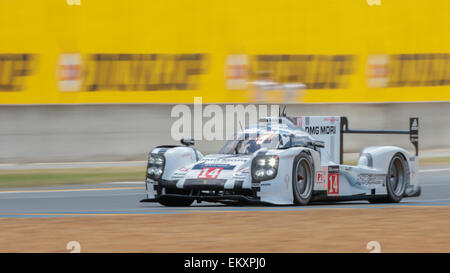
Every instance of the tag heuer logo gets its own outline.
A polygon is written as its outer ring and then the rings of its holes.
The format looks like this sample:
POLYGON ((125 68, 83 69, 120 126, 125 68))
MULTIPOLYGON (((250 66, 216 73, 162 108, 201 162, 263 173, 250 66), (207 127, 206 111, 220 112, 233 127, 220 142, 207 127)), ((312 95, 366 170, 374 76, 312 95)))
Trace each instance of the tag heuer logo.
POLYGON ((248 74, 248 56, 244 54, 235 54, 231 55, 228 55, 226 60, 225 69, 225 78, 226 86, 228 90, 239 90, 247 88, 248 74))
POLYGON ((58 87, 60 91, 79 91, 81 87, 82 81, 82 59, 80 54, 76 53, 66 53, 60 55, 56 71, 56 79, 58 87))
POLYGON ((387 87, 388 83, 389 69, 389 56, 385 54, 381 54, 379 55, 369 55, 367 63, 367 84, 369 88, 382 88, 387 87))

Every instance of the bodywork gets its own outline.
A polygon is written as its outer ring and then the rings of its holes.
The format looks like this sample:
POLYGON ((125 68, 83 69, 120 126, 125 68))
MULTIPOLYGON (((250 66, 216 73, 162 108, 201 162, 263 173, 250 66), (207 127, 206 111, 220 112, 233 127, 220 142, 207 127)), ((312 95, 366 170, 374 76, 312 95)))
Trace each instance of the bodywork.
POLYGON ((365 200, 387 194, 386 179, 391 158, 399 152, 407 162, 407 188, 404 197, 420 195, 420 188, 417 177, 418 167, 418 157, 402 148, 393 146, 377 146, 365 147, 361 152, 357 165, 342 165, 343 133, 345 129, 342 125, 343 118, 336 116, 316 116, 314 117, 279 117, 262 119, 264 125, 248 128, 240 133, 271 132, 280 135, 280 140, 289 136, 289 140, 282 140, 284 146, 273 148, 261 148, 250 154, 226 154, 222 153, 203 156, 194 146, 158 146, 149 153, 163 155, 165 159, 164 171, 160 178, 155 179, 147 175, 146 182, 147 196, 146 202, 156 202, 164 198, 182 198, 200 201, 225 202, 248 202, 287 205, 294 203, 292 182, 294 158, 302 152, 309 154, 313 160, 314 176, 313 201, 365 200), (252 175, 252 161, 259 155, 273 156, 278 159, 278 166, 276 175, 272 180, 256 181, 252 175), (315 141, 322 141, 325 146, 315 145, 315 141))

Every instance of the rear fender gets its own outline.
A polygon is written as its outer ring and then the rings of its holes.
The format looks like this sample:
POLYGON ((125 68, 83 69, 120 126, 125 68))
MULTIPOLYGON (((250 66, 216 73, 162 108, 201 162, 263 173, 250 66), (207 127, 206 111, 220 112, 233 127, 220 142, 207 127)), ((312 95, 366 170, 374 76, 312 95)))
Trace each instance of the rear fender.
POLYGON ((409 184, 415 188, 419 188, 418 179, 418 157, 414 155, 402 148, 394 146, 374 146, 370 147, 367 147, 362 150, 360 156, 358 163, 358 166, 362 166, 376 169, 384 173, 388 172, 389 165, 392 158, 396 153, 402 154, 408 165, 409 169, 409 184))

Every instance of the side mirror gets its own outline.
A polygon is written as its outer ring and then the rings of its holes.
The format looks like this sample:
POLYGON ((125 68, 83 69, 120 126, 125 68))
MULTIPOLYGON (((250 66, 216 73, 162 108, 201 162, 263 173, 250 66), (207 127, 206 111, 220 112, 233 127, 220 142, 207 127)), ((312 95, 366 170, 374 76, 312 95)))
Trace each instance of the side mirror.
POLYGON ((325 142, 323 141, 319 141, 315 140, 317 141, 311 141, 307 143, 315 148, 317 147, 318 148, 324 148, 325 146, 325 142))
POLYGON ((184 139, 184 138, 180 140, 181 144, 185 145, 186 146, 194 146, 195 144, 195 142, 193 138, 188 139, 184 139))

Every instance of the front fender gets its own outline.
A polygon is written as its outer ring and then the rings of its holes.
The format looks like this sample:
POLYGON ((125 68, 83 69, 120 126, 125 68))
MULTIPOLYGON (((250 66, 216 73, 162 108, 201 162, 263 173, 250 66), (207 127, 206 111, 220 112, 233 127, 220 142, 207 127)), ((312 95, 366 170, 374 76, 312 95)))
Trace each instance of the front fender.
POLYGON ((314 168, 317 169, 320 164, 320 156, 318 152, 309 148, 303 147, 291 147, 293 148, 285 149, 269 150, 265 153, 268 155, 279 155, 279 168, 277 177, 271 180, 261 182, 261 191, 259 195, 261 201, 273 204, 285 205, 294 203, 292 179, 293 165, 294 158, 303 151, 309 153, 313 159, 314 168))
POLYGON ((162 154, 165 158, 165 162, 164 171, 161 179, 167 180, 171 180, 174 173, 181 168, 190 166, 204 157, 195 147, 189 146, 190 147, 184 146, 176 146, 174 147, 156 147, 152 149, 151 153, 157 153, 162 154))

